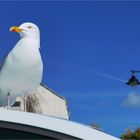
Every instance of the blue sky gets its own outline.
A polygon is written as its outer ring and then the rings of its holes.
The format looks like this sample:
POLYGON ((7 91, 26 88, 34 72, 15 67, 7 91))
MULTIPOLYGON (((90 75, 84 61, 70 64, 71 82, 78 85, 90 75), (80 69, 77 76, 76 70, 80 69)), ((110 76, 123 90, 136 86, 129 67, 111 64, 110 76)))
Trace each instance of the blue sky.
MULTIPOLYGON (((140 22, 140 2, 70 2, 48 2, 0 2, 0 59, 2 59, 6 53, 11 50, 19 39, 19 35, 9 32, 9 28, 14 25, 19 25, 24 22, 28 21, 36 23, 39 27, 41 32, 41 53, 44 64, 44 70, 43 83, 68 99, 69 108, 71 115, 71 120, 86 124, 90 124, 95 123, 99 124, 104 131, 115 136, 120 136, 127 127, 135 128, 140 126, 140 86, 134 91, 124 83, 130 78, 130 70, 133 69, 140 70, 140 22)), ((140 78, 140 74, 136 75, 140 78)))

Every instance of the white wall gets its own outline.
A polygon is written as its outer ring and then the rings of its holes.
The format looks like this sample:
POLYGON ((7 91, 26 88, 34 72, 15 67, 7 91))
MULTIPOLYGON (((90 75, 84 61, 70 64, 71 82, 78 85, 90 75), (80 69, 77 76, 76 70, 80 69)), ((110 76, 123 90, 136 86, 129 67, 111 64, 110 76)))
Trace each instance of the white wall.
MULTIPOLYGON (((59 96, 55 94, 55 93, 48 89, 42 86, 39 86, 39 87, 34 93, 27 96, 26 97, 26 101, 27 105, 26 106, 26 110, 27 112, 31 112, 47 115, 58 117, 66 119, 69 119, 69 115, 67 107, 67 104, 65 98, 59 96)), ((17 100, 20 101, 21 99, 21 109, 23 112, 24 108, 24 100, 23 102, 24 98, 22 97, 18 97, 17 100)))

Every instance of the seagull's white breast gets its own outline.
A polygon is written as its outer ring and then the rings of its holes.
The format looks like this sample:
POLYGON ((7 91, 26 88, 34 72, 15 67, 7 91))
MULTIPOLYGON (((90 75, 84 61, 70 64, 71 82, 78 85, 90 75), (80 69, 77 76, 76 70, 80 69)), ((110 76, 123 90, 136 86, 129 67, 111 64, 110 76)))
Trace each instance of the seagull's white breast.
POLYGON ((24 94, 34 90, 40 85, 42 78, 43 65, 42 62, 39 50, 39 41, 35 39, 27 38, 23 38, 19 40, 19 41, 9 54, 7 56, 4 61, 2 68, 1 66, 0 75, 0 89, 3 90, 8 90, 5 92, 16 93, 17 95, 22 93, 24 94))

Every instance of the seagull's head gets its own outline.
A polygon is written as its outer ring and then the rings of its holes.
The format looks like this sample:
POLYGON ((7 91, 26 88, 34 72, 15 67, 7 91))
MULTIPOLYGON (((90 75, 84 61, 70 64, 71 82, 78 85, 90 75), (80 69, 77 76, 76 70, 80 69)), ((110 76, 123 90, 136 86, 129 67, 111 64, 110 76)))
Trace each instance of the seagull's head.
POLYGON ((12 26, 10 29, 10 31, 14 32, 18 32, 19 33, 21 38, 27 37, 36 39, 40 40, 40 32, 38 27, 36 27, 38 26, 33 23, 27 22, 25 23, 24 23, 19 26, 12 26))

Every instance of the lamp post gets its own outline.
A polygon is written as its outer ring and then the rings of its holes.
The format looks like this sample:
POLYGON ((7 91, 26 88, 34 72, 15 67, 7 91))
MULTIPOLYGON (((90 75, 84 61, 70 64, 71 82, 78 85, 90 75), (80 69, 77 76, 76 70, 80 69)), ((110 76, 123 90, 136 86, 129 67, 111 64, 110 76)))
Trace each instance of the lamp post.
POLYGON ((10 107, 10 93, 8 93, 7 96, 7 109, 11 108, 10 107))
POLYGON ((132 76, 131 77, 126 84, 132 87, 136 87, 136 86, 140 85, 140 83, 138 79, 136 78, 135 73, 140 73, 140 71, 132 70, 131 73, 132 71, 132 76))

